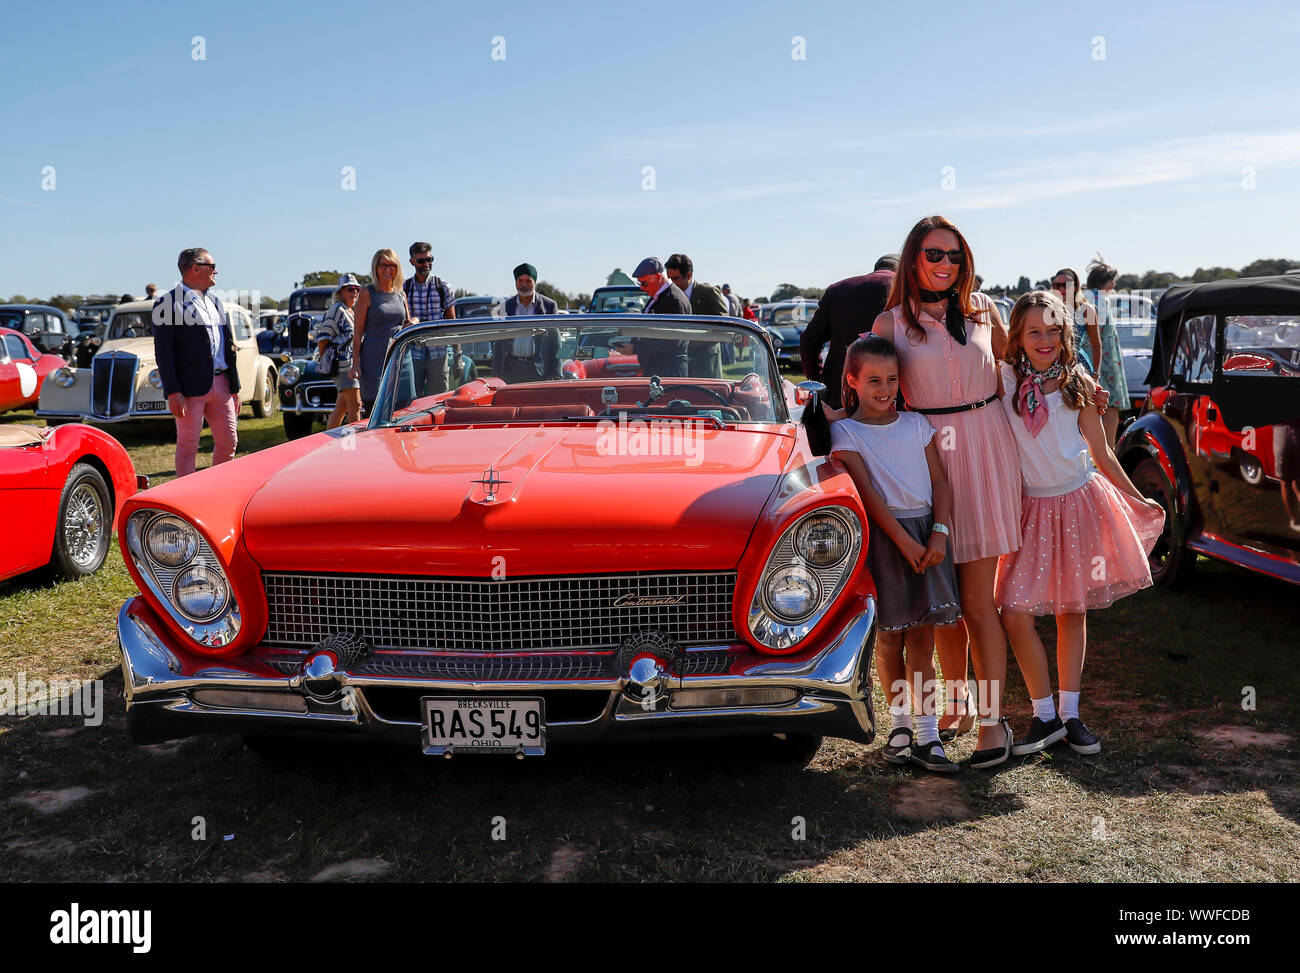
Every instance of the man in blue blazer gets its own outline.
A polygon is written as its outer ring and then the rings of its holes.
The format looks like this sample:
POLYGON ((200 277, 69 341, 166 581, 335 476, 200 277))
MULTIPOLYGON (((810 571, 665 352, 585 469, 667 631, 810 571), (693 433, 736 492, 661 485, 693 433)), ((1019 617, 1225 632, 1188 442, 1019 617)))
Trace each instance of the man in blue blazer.
MULTIPOLYGON (((508 384, 560 379, 559 340, 558 332, 551 327, 543 335, 500 340, 493 343, 492 375, 504 379, 508 384)), ((508 318, 536 315, 556 315, 557 302, 536 292, 537 271, 534 265, 523 263, 515 268, 516 294, 505 302, 505 313, 508 318)))
POLYGON ((177 423, 175 463, 177 477, 194 472, 199 439, 205 418, 213 433, 213 466, 233 459, 237 443, 236 423, 240 407, 237 350, 224 306, 216 294, 209 294, 217 273, 215 262, 205 248, 192 248, 182 251, 177 260, 182 282, 155 300, 152 315, 155 356, 168 406, 177 423))

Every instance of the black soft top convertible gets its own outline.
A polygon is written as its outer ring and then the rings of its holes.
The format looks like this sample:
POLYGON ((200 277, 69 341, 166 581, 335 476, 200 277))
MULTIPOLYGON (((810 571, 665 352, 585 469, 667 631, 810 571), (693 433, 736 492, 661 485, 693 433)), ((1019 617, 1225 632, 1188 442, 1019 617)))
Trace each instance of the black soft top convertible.
MULTIPOLYGON (((1171 364, 1177 343, 1180 325, 1187 318, 1205 314, 1215 314, 1216 355, 1222 356, 1225 315, 1294 315, 1300 324, 1300 276, 1276 275, 1266 277, 1229 279, 1171 287, 1162 297, 1158 306, 1156 334, 1151 366, 1146 381, 1152 388, 1166 386, 1171 380, 1171 364)), ((1294 415, 1296 388, 1287 382, 1264 386, 1252 381, 1252 376, 1225 372, 1218 359, 1208 393, 1219 406, 1225 423, 1230 429, 1239 430, 1245 426, 1262 427, 1286 421, 1294 415)))

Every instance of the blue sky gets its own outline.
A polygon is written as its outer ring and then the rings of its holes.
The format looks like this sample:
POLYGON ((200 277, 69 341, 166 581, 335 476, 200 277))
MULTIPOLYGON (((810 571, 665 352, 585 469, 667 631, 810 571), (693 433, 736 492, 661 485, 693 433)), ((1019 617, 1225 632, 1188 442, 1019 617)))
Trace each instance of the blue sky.
POLYGON ((186 245, 207 245, 220 265, 219 287, 255 289, 282 299, 304 271, 328 268, 366 272, 374 249, 429 239, 441 277, 482 294, 509 292, 513 265, 527 260, 565 291, 588 291, 648 254, 690 253, 699 277, 756 296, 784 281, 817 287, 868 268, 878 254, 898 249, 915 219, 941 211, 963 228, 986 280, 1041 279, 1066 264, 1081 270, 1097 250, 1123 271, 1241 265, 1257 257, 1300 256, 1300 78, 1294 70, 1300 15, 1295 4, 1095 3, 860 3, 728 2, 632 7, 587 3, 430 3, 212 3, 191 10, 146 3, 10 5, 6 12, 0 120, 9 142, 0 162, 0 295, 134 291, 175 281, 175 254, 186 245), (341 189, 343 166, 355 167, 356 190, 341 189), (193 37, 202 36, 207 59, 193 60, 193 37), (45 167, 54 166, 54 191, 40 188, 45 167), (494 37, 505 38, 504 60, 493 60, 494 37), (645 166, 654 167, 654 189, 643 189, 645 166))

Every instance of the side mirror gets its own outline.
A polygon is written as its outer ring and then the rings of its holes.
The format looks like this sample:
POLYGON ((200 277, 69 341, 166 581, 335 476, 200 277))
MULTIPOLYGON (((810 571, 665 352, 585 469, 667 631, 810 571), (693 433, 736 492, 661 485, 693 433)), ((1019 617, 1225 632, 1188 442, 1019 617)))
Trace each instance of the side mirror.
POLYGON ((826 390, 826 386, 820 382, 809 380, 799 383, 796 387, 795 400, 798 405, 811 405, 815 407, 826 390))

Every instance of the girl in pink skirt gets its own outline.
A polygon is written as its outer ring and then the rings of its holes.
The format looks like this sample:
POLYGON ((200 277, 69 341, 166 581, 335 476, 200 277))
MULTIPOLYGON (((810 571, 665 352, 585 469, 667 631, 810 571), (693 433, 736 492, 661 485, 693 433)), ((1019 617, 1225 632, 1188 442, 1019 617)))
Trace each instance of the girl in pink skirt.
POLYGON ((1039 752, 1064 738, 1077 753, 1099 753, 1101 744, 1079 717, 1079 696, 1086 637, 1086 613, 1152 584, 1147 557, 1163 529, 1164 514, 1157 502, 1144 498, 1119 465, 1092 402, 1096 385, 1079 364, 1070 315, 1059 297, 1037 290, 1020 297, 1012 311, 998 390, 1016 441, 1022 476, 1020 549, 999 558, 994 598, 1032 699, 1034 714, 1028 735, 1013 746, 1015 755, 1039 752), (1048 613, 1056 617, 1060 711, 1053 705, 1046 654, 1033 619, 1048 613))

